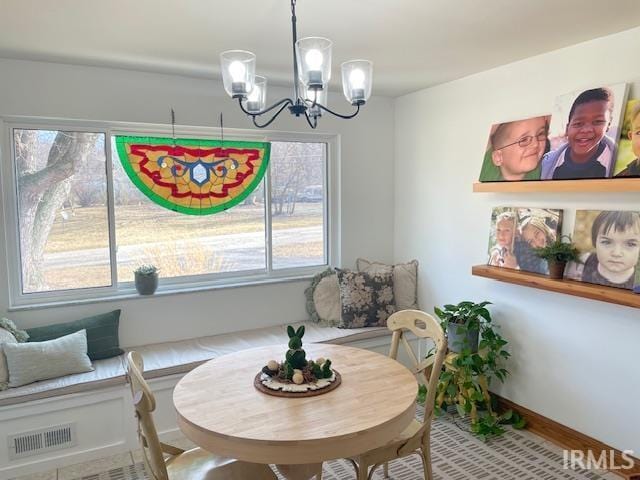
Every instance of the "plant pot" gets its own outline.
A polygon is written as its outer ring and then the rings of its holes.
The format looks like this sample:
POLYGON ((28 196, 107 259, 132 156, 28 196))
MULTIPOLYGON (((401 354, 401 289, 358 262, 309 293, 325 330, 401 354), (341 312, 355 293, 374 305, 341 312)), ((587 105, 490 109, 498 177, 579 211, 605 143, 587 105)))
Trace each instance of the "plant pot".
POLYGON ((549 276, 551 279, 562 280, 564 275, 564 271, 566 266, 566 262, 552 261, 548 261, 549 272, 549 276))
POLYGON ((447 332, 448 346, 449 350, 456 353, 460 353, 464 348, 469 348, 473 354, 478 351, 479 334, 479 330, 467 330, 456 324, 451 323, 447 325, 447 332))
POLYGON ((152 295, 156 291, 158 284, 158 274, 146 275, 135 273, 135 285, 136 289, 140 295, 152 295))

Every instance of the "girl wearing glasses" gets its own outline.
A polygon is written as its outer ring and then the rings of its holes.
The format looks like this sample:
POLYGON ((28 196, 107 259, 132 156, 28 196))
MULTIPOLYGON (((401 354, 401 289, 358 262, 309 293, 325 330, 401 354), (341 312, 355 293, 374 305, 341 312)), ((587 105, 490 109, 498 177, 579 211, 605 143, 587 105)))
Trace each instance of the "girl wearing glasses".
POLYGON ((558 148, 546 154, 542 160, 542 179, 606 178, 611 176, 613 160, 615 156, 616 145, 614 140, 606 135, 611 124, 614 104, 612 91, 607 88, 598 88, 584 91, 578 95, 571 108, 565 134, 567 141, 558 148))

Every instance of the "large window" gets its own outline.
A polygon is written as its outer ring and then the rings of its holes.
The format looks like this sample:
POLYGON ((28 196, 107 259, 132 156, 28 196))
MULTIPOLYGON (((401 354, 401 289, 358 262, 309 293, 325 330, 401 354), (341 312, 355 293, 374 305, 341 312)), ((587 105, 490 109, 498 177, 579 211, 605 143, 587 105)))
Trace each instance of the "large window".
MULTIPOLYGON (((160 292, 308 275, 330 263, 329 192, 330 164, 328 155, 332 138, 294 136, 284 141, 281 136, 272 141, 269 169, 259 186, 239 204, 225 211, 211 215, 193 216, 172 211, 154 203, 133 184, 122 167, 116 147, 114 126, 106 125, 94 129, 74 124, 64 126, 35 124, 8 125, 8 138, 12 145, 12 167, 4 170, 5 203, 16 207, 5 209, 9 232, 8 252, 11 280, 12 307, 44 303, 99 299, 133 293, 133 271, 141 264, 155 264, 160 270, 160 292)), ((246 137, 268 142, 270 137, 247 131, 246 137)), ((196 134, 185 131, 184 136, 203 138, 202 130, 196 134)), ((135 135, 135 125, 122 133, 135 135)))
POLYGON ((14 129, 13 134, 17 183, 18 227, 20 249, 22 294, 58 290, 111 286, 108 212, 107 207, 107 182, 104 134, 68 131, 25 129, 14 129))

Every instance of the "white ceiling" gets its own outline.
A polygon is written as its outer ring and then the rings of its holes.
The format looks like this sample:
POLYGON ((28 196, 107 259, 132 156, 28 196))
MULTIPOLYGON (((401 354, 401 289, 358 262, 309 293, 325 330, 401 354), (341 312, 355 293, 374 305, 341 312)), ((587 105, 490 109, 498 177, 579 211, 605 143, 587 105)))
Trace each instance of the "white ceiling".
MULTIPOLYGON (((339 63, 354 58, 366 58, 374 61, 374 94, 396 96, 538 54, 640 25, 640 0, 630 0, 376 0, 298 0, 298 36, 324 36, 333 40, 333 78, 339 82, 339 63)), ((290 13, 289 0, 23 0, 0 0, 0 57, 64 62, 183 74, 209 78, 219 78, 218 54, 225 49, 246 49, 258 54, 258 71, 277 84, 289 84, 291 76, 290 13)))

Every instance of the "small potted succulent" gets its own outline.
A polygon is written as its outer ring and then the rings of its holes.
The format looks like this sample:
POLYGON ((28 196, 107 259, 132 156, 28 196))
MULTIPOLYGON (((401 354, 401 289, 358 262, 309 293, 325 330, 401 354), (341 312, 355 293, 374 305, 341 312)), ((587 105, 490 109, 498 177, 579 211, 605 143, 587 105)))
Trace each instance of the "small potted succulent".
POLYGON ((549 278, 560 280, 564 277, 564 272, 567 262, 573 261, 578 262, 580 261, 579 257, 580 253, 576 247, 572 242, 571 237, 567 235, 563 235, 552 243, 544 247, 534 249, 535 254, 548 262, 549 272, 549 278), (568 238, 568 242, 563 242, 564 237, 568 238))
POLYGON ((137 268, 134 272, 136 289, 140 295, 151 295, 156 291, 158 284, 158 268, 153 265, 145 264, 137 268))

